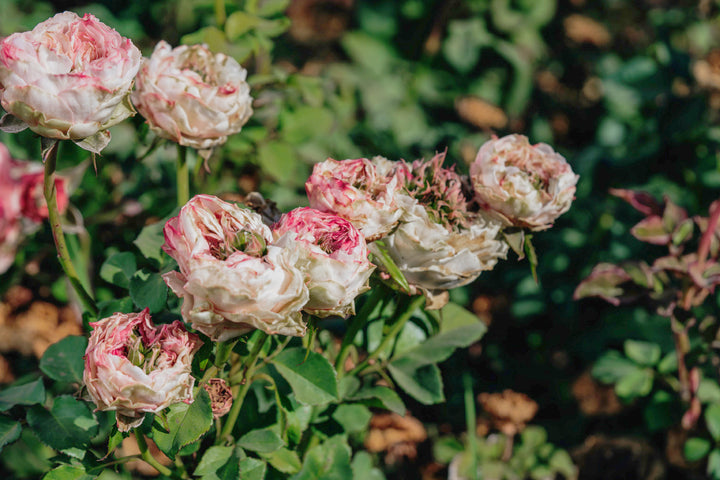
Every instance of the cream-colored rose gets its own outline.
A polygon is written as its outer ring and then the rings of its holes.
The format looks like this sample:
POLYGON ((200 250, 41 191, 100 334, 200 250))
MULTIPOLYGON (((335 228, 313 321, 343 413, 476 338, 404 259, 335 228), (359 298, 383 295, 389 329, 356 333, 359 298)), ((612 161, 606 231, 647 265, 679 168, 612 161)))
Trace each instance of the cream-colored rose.
POLYGON ((509 135, 499 139, 494 138, 483 145, 470 168, 471 180, 477 200, 485 209, 498 215, 506 224, 538 230, 543 230, 551 227, 556 218, 568 210, 574 198, 578 176, 574 174, 570 166, 563 157, 546 144, 531 145, 526 136, 516 135, 509 135))
POLYGON ((225 143, 227 136, 239 132, 252 114, 249 86, 246 81, 247 72, 232 58, 220 53, 213 53, 204 45, 183 45, 173 49, 168 43, 162 41, 157 44, 151 58, 145 59, 138 75, 132 99, 140 114, 144 116, 152 130, 161 137, 198 150, 207 150, 225 143))
POLYGON ((330 213, 326 213, 310 208, 298 208, 282 216, 273 227, 273 234, 276 239, 274 245, 290 249, 296 249, 299 253, 298 268, 305 273, 310 297, 303 310, 319 317, 335 315, 346 317, 354 313, 354 299, 363 292, 369 289, 368 280, 375 267, 368 259, 368 250, 364 237, 349 221, 330 213))
MULTIPOLYGON (((5 110, 28 126, 31 130, 44 137, 72 140, 87 149, 98 153, 110 140, 108 129, 134 113, 128 97, 140 65, 141 52, 129 41, 88 13, 81 18, 71 12, 63 12, 37 25, 32 31, 14 34, 0 40, 0 102, 5 110)), ((8 127, 11 122, 5 117, 0 125, 8 127)))
POLYGON ((180 321, 155 327, 152 322, 147 308, 141 312, 129 314, 117 313, 112 316, 90 324, 94 329, 91 334, 84 358, 85 366, 83 378, 88 394, 99 410, 117 412, 118 430, 126 431, 141 424, 145 412, 157 413, 175 402, 193 402, 193 388, 195 380, 191 374, 192 357, 202 343, 196 335, 187 332, 180 321))
POLYGON ((208 195, 197 195, 181 209, 180 214, 167 222, 164 230, 166 242, 163 249, 178 262, 180 270, 165 274, 164 278, 169 287, 183 300, 182 317, 195 328, 217 341, 225 341, 257 328, 269 333, 287 335, 304 335, 306 328, 300 311, 309 299, 303 273, 296 268, 299 252, 270 245, 273 236, 258 214, 208 195))

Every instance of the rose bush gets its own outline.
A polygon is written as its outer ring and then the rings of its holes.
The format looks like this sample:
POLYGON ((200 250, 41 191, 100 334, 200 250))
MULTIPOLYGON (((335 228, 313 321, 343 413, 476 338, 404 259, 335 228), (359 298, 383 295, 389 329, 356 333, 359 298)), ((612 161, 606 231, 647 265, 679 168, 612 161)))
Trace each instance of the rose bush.
MULTIPOLYGON (((81 18, 71 12, 63 12, 37 25, 32 31, 12 34, 0 41, 0 102, 3 108, 39 135, 55 139, 69 139, 92 151, 100 151, 109 142, 110 134, 106 130, 134 113, 128 97, 140 65, 141 53, 130 41, 88 13, 81 18)), ((11 119, 4 118, 1 124, 8 126, 12 123, 11 119)))
POLYGON ((177 261, 180 270, 163 275, 167 285, 183 300, 182 317, 195 328, 217 341, 228 340, 254 329, 285 335, 303 335, 306 327, 302 319, 301 310, 308 300, 308 290, 304 282, 304 275, 295 266, 299 252, 271 245, 273 235, 258 214, 208 195, 197 195, 181 209, 178 216, 169 220, 164 227, 165 241, 163 249, 177 261))
POLYGON ((570 166, 563 157, 546 144, 531 145, 527 137, 520 135, 509 135, 499 139, 495 138, 485 143, 480 149, 475 160, 470 167, 470 174, 477 201, 487 210, 499 216, 506 224, 538 230, 543 230, 551 227, 556 218, 568 210, 574 198, 578 176, 574 174, 570 166))
POLYGON ((138 76, 132 98, 134 104, 156 134, 179 144, 200 150, 207 150, 225 143, 227 136, 239 132, 252 113, 252 100, 246 80, 247 72, 232 58, 220 53, 213 54, 205 45, 185 45, 174 48, 162 40, 157 45, 151 57, 144 60, 138 76))
POLYGON ((85 367, 83 379, 88 394, 99 410, 113 410, 117 412, 118 430, 126 431, 141 424, 146 411, 156 413, 172 404, 180 402, 193 402, 193 388, 195 380, 190 373, 193 354, 202 345, 197 335, 188 333, 180 321, 154 327, 147 308, 139 313, 126 314, 118 313, 91 324, 93 328, 85 355, 85 367))
POLYGON ((302 310, 320 317, 335 315, 346 317, 354 313, 354 299, 363 292, 369 289, 368 280, 375 267, 368 259, 368 251, 366 241, 360 232, 348 221, 334 214, 326 213, 310 208, 298 208, 282 216, 272 230, 276 240, 274 245, 299 250, 297 267, 305 273, 309 294, 309 300, 302 310))

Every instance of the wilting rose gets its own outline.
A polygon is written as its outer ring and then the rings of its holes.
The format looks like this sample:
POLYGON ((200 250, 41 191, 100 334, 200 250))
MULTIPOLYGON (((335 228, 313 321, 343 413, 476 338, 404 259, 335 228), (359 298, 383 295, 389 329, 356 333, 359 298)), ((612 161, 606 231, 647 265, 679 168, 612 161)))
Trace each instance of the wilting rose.
POLYGON ((362 235, 349 221, 330 213, 326 213, 310 208, 297 208, 281 217, 278 223, 273 226, 273 234, 276 239, 275 245, 291 249, 296 248, 299 253, 298 267, 305 273, 310 297, 303 310, 311 314, 321 317, 336 315, 346 317, 354 313, 354 298, 369 289, 368 282, 369 277, 375 267, 368 259, 368 251, 366 241, 362 235))
POLYGON ((392 168, 398 162, 391 162, 381 157, 377 157, 371 161, 365 158, 339 161, 330 158, 314 166, 312 174, 306 183, 306 189, 311 207, 321 211, 334 213, 352 222, 355 227, 360 230, 368 241, 376 240, 388 234, 396 225, 402 213, 398 207, 398 196, 402 194, 400 188, 400 174, 392 168))
POLYGON ((494 138, 483 145, 470 168, 470 174, 477 201, 486 209, 495 213, 508 225, 527 227, 533 230, 543 230, 551 227, 556 218, 568 210, 574 198, 578 176, 574 174, 570 166, 563 157, 546 144, 530 145, 527 137, 519 135, 509 135, 499 139, 494 138))
POLYGON ((128 314, 117 313, 112 316, 90 324, 94 329, 91 334, 84 358, 85 366, 83 378, 88 394, 99 410, 113 410, 117 412, 117 422, 119 430, 126 431, 141 424, 145 412, 156 413, 175 403, 182 402, 191 403, 193 399, 193 388, 195 380, 191 374, 192 357, 201 344, 198 336, 187 332, 180 321, 154 327, 147 308, 141 312, 128 314))
POLYGON ((270 245, 273 236, 258 214, 208 195, 198 195, 189 201, 181 210, 178 216, 169 220, 164 227, 165 241, 164 250, 178 262, 180 270, 167 273, 164 278, 169 287, 183 300, 182 317, 197 329, 217 341, 225 341, 256 328, 266 332, 287 335, 303 335, 306 328, 300 311, 309 299, 303 273, 296 268, 298 251, 270 245))
POLYGON ((132 97, 134 104, 156 134, 185 146, 201 150, 207 150, 224 143, 229 135, 239 132, 252 113, 249 86, 246 81, 247 72, 232 58, 220 53, 213 53, 204 45, 184 45, 172 49, 168 43, 162 41, 157 44, 151 57, 143 62, 132 97))
POLYGON ((21 206, 22 190, 19 184, 14 181, 10 174, 13 163, 11 156, 5 145, 0 143, 0 273, 7 271, 14 261, 17 250, 23 236, 21 218, 22 207, 21 206))
MULTIPOLYGON (((42 162, 33 162, 21 161, 12 159, 9 174, 12 180, 19 186, 21 193, 21 213, 23 217, 34 222, 41 222, 48 217, 48 207, 44 195, 44 168, 42 162)), ((68 178, 56 174, 55 181, 57 206, 60 213, 64 213, 69 203, 68 186, 68 178)))
POLYGON ((218 378, 211 378, 203 387, 208 393, 210 398, 212 411, 214 418, 220 418, 229 412, 233 403, 233 397, 232 392, 225 380, 218 378))
MULTIPOLYGON (((134 113, 128 97, 140 65, 141 53, 130 41, 89 14, 81 18, 71 12, 63 12, 37 25, 32 31, 13 34, 0 41, 0 102, 4 109, 41 136, 58 139, 69 139, 92 151, 100 151, 109 141, 108 129, 134 113)), ((6 118, 1 123, 7 127, 11 122, 6 118)))

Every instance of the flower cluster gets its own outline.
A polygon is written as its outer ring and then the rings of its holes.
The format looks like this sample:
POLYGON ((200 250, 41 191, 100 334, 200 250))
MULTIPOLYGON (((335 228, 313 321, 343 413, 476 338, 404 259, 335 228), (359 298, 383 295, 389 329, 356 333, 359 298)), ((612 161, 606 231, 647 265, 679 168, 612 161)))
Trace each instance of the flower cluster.
MULTIPOLYGON (((0 273, 5 272, 13 263, 17 249, 23 238, 36 230, 44 219, 48 218, 48 208, 43 195, 43 183, 44 175, 43 165, 39 162, 27 162, 13 159, 4 144, 0 143, 0 273)), ((59 211, 64 212, 68 206, 69 198, 69 182, 67 176, 55 176, 56 197, 59 211)))

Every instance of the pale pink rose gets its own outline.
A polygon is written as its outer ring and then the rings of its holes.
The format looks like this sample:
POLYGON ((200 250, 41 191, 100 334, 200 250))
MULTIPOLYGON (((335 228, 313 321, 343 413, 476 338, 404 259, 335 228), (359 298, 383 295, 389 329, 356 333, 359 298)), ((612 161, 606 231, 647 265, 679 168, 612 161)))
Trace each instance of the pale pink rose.
POLYGON ((260 329, 268 333, 287 335, 304 335, 306 328, 300 311, 309 299, 302 272, 296 268, 298 252, 271 245, 272 235, 259 214, 208 195, 198 195, 189 201, 181 210, 178 216, 171 219, 165 224, 165 251, 178 262, 180 270, 167 273, 164 278, 169 287, 183 300, 182 317, 195 328, 217 341, 224 341, 236 337, 253 329, 260 329))
POLYGON ((4 144, 0 143, 0 273, 7 271, 13 263, 19 245, 23 237, 23 226, 21 221, 22 211, 22 189, 20 184, 11 177, 10 172, 14 161, 4 144))
MULTIPOLYGON (((44 195, 44 165, 40 162, 21 161, 12 159, 9 174, 13 182, 20 186, 21 194, 21 215, 26 219, 38 223, 48 218, 48 207, 44 195)), ((55 175, 56 197, 59 212, 63 214, 66 210, 69 203, 68 180, 65 176, 55 175)))
POLYGON ((173 49, 168 43, 162 41, 157 44, 151 58, 145 59, 138 75, 132 99, 139 112, 145 117, 152 130, 161 137, 198 150, 207 150, 225 143, 227 136, 239 132, 252 114, 249 86, 246 81, 247 72, 232 58, 220 53, 213 53, 204 45, 183 45, 173 49))
MULTIPOLYGON (((140 66, 141 52, 129 41, 88 13, 82 18, 71 12, 63 12, 37 25, 32 31, 13 34, 0 41, 0 102, 5 110, 41 136, 58 139, 69 139, 77 142, 81 147, 97 152, 107 145, 110 135, 107 129, 135 113, 128 100, 133 80, 140 66)), ((11 123, 6 117, 0 124, 9 128, 11 123)))
POLYGON ((348 221, 336 215, 305 207, 296 209, 282 216, 273 227, 273 234, 276 240, 274 245, 299 250, 299 259, 297 265, 305 274, 310 297, 303 310, 319 317, 335 315, 346 317, 354 313, 354 299, 363 292, 369 289, 368 280, 375 267, 368 259, 368 251, 366 241, 360 232, 348 221))
POLYGON ((546 144, 531 145, 526 136, 516 135, 509 135, 502 138, 494 138, 483 145, 470 168, 471 179, 477 200, 485 209, 498 215, 506 224, 538 230, 543 230, 551 227, 556 218, 568 210, 574 198, 578 176, 574 174, 570 166, 563 157, 546 144))
POLYGON ((311 207, 321 211, 334 213, 352 222, 362 233, 368 241, 376 240, 388 234, 396 225, 402 213, 398 208, 398 195, 402 194, 400 184, 401 172, 395 169, 399 164, 377 156, 371 161, 365 158, 339 161, 331 159, 315 164, 312 174, 306 183, 306 190, 311 207))
POLYGON ((175 403, 182 402, 191 403, 193 399, 193 388, 195 380, 191 374, 192 357, 202 343, 196 335, 187 332, 180 321, 154 327, 147 308, 141 312, 128 314, 117 313, 112 316, 90 324, 94 329, 91 334, 84 358, 85 364, 83 380, 91 399, 101 411, 117 411, 118 430, 126 431, 141 424, 145 412, 156 413, 175 403))

